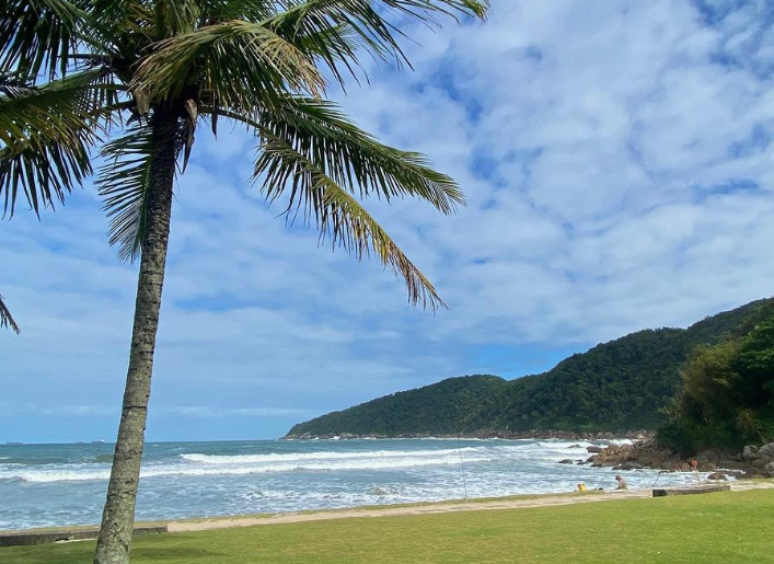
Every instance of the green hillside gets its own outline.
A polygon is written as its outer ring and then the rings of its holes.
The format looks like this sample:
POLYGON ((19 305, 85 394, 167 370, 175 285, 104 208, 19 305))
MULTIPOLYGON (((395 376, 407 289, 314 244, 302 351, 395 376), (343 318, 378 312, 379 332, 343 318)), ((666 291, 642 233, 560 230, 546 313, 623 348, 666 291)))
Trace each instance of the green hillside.
POLYGON ((414 390, 396 393, 342 411, 331 413, 295 426, 288 435, 300 435, 308 432, 313 435, 341 434, 398 436, 403 435, 444 435, 464 432, 473 425, 467 422, 471 415, 492 409, 495 400, 510 383, 496 376, 479 375, 447 379, 435 384, 414 390))
POLYGON ((716 344, 748 332, 752 326, 774 312, 774 299, 756 301, 731 311, 709 317, 685 329, 644 330, 595 347, 585 353, 571 356, 546 373, 508 381, 495 376, 472 376, 450 379, 418 389, 393 394, 341 411, 328 414, 294 426, 286 436, 362 435, 367 436, 518 434, 531 431, 614 432, 642 429, 654 430, 666 420, 661 411, 674 396, 681 384, 679 372, 696 346, 716 344))

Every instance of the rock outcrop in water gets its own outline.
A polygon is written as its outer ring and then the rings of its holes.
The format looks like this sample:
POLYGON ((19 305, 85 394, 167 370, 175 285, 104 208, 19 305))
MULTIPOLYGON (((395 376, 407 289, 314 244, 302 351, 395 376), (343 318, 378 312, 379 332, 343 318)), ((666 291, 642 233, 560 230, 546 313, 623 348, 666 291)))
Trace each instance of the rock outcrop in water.
POLYGON ((763 477, 774 477, 774 443, 764 445, 759 448, 753 445, 746 446, 742 453, 726 453, 714 451, 705 451, 689 459, 662 447, 652 438, 629 445, 613 446, 602 449, 588 448, 593 455, 586 461, 594 467, 610 467, 616 470, 636 470, 644 468, 656 469, 671 472, 689 472, 693 470, 692 461, 696 462, 698 472, 710 472, 725 471, 721 475, 731 475, 744 478, 763 477))

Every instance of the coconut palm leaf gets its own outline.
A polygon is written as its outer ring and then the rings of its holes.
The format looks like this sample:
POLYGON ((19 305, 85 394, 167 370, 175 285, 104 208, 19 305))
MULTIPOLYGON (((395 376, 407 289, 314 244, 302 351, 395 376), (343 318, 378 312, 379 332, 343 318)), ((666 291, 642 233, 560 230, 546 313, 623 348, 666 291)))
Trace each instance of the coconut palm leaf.
POLYGON ((122 261, 133 261, 140 255, 142 243, 146 230, 148 214, 147 204, 150 186, 150 174, 152 154, 152 130, 148 122, 144 120, 128 130, 125 135, 106 145, 102 151, 102 155, 108 162, 102 167, 97 183, 100 195, 105 199, 104 208, 110 220, 109 237, 110 244, 118 246, 118 255, 122 261))
MULTIPOLYGON (((336 104, 299 97, 285 97, 282 104, 260 109, 254 117, 226 111, 223 115, 246 125, 264 139, 267 147, 280 140, 312 162, 336 183, 362 198, 373 195, 389 201, 395 197, 410 196, 421 197, 446 214, 452 214, 459 205, 464 205, 464 196, 455 182, 449 177, 432 169, 424 156, 418 153, 402 151, 382 144, 348 120, 336 104)), ((268 198, 274 201, 285 189, 291 170, 278 165, 268 152, 262 152, 255 165, 255 177, 264 178, 263 189, 268 198)), ((202 113, 212 112, 211 108, 203 107, 202 113)))
POLYGON ((315 46, 316 53, 327 65, 339 82, 343 82, 344 70, 355 77, 354 70, 360 67, 356 54, 358 49, 351 49, 351 41, 345 41, 336 30, 344 30, 357 36, 357 45, 376 58, 385 60, 392 57, 398 64, 411 65, 398 41, 405 35, 385 17, 391 13, 418 20, 424 23, 430 23, 434 15, 442 14, 454 17, 469 16, 484 18, 489 4, 488 0, 381 0, 376 2, 369 0, 290 0, 284 3, 287 8, 262 23, 291 42, 303 37, 320 37, 315 46), (345 68, 341 70, 339 63, 344 63, 345 68))
MULTIPOLYGON (((385 266, 390 266, 395 274, 405 281, 410 302, 433 310, 446 307, 433 286, 417 267, 410 261, 380 225, 351 194, 349 190, 335 181, 313 162, 281 139, 271 139, 264 145, 261 158, 266 162, 262 167, 267 173, 267 177, 282 180, 290 190, 290 206, 298 209, 300 214, 319 229, 322 241, 329 236, 333 245, 337 245, 361 260, 373 252, 385 266)), ((267 181, 264 188, 271 182, 267 181)))
POLYGON ((4 0, 0 5, 0 71, 17 70, 34 79, 43 71, 51 81, 58 74, 63 77, 68 71, 69 56, 80 41, 83 41, 83 34, 79 32, 79 26, 88 16, 86 11, 91 3, 87 0, 4 0))
POLYGON ((34 148, 26 147, 19 151, 12 151, 8 148, 0 149, 0 196, 3 200, 4 213, 13 216, 20 186, 31 209, 37 214, 45 207, 54 207, 57 202, 63 203, 66 193, 71 191, 74 185, 80 185, 85 177, 92 172, 88 149, 92 142, 87 134, 66 146, 55 143, 39 143, 34 148))
POLYGON ((141 62, 131 86, 133 91, 152 101, 183 96, 185 90, 195 83, 225 107, 253 107, 258 99, 272 98, 289 90, 307 92, 318 95, 324 87, 324 81, 310 58, 293 45, 262 25, 241 21, 231 21, 207 26, 193 32, 177 36, 154 44, 154 51, 141 62))
POLYGON ((157 32, 159 37, 168 37, 193 31, 202 14, 202 9, 201 2, 188 0, 156 0, 155 5, 156 22, 157 32))
POLYGON ((6 306, 3 301, 2 296, 0 296, 0 327, 9 327, 18 334, 21 332, 18 326, 15 322, 10 312, 6 306))
POLYGON ((89 150, 98 139, 99 131, 109 124, 117 100, 116 87, 111 81, 110 74, 101 69, 93 69, 52 82, 42 87, 26 86, 6 80, 5 94, 0 96, 0 140, 4 145, 0 152, 0 196, 3 200, 4 214, 13 215, 20 188, 31 208, 38 214, 41 208, 63 201, 65 194, 91 173, 89 150))
POLYGON ((11 147, 24 143, 34 143, 36 136, 65 143, 74 130, 89 127, 110 115, 101 115, 99 110, 116 103, 118 90, 124 88, 113 83, 111 74, 101 67, 73 74, 40 87, 30 86, 16 75, 0 76, 0 141, 11 147))
POLYGON ((239 20, 257 23, 277 14, 279 10, 282 6, 280 2, 268 2, 265 0, 199 0, 202 10, 203 21, 207 24, 219 23, 224 21, 239 20))
MULTIPOLYGON (((316 165, 335 182, 363 198, 373 194, 388 201, 395 197, 408 195, 425 199, 445 214, 452 214, 457 206, 464 204, 464 196, 455 182, 449 177, 432 169, 426 157, 418 153, 402 151, 379 143, 373 136, 360 129, 345 116, 335 104, 301 97, 284 98, 284 104, 263 109, 259 113, 256 125, 259 132, 267 134, 269 143, 274 139, 281 139, 316 165)), ((267 195, 274 199, 286 179, 282 175, 287 172, 280 168, 267 176, 267 195)), ((268 160, 259 157, 255 172, 257 176, 268 172, 268 160)))

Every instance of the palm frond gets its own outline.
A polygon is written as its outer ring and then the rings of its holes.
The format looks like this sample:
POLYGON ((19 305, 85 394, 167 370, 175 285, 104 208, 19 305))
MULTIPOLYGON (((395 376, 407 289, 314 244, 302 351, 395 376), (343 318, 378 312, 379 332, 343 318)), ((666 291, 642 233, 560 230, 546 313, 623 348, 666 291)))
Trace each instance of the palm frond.
POLYGON ((109 53, 118 54, 128 60, 133 60, 139 50, 155 39, 157 34, 156 15, 154 11, 154 3, 146 0, 88 0, 90 5, 89 12, 91 26, 96 29, 105 39, 98 45, 100 54, 109 53))
POLYGON ((3 213, 13 217, 19 190, 23 192, 31 209, 37 214, 45 207, 55 207, 56 202, 64 203, 65 194, 71 191, 73 186, 82 184, 84 178, 92 173, 89 155, 89 148, 93 142, 87 133, 71 140, 67 146, 57 143, 37 142, 35 147, 27 146, 18 152, 6 147, 0 150, 0 195, 3 200, 3 213))
POLYGON ((156 28, 156 38, 163 38, 171 37, 179 34, 192 32, 197 26, 203 13, 201 0, 156 0, 154 3, 154 21, 156 28))
POLYGON ((352 49, 352 42, 340 35, 340 29, 358 36, 357 46, 378 59, 392 58, 399 64, 410 64, 398 41, 404 34, 385 17, 391 12, 429 24, 434 22, 437 15, 451 16, 456 19, 463 17, 485 18, 490 4, 487 0, 288 0, 284 4, 287 8, 262 23, 292 43, 304 38, 325 37, 314 44, 315 53, 326 63, 339 82, 343 82, 344 70, 354 76, 353 69, 360 67, 356 55, 357 49, 352 49), (344 69, 338 68, 344 63, 344 69))
POLYGON ((109 236, 110 245, 118 246, 118 257, 124 261, 134 261, 140 254, 147 224, 152 152, 152 127, 144 120, 129 129, 125 135, 107 144, 102 151, 102 156, 109 160, 101 169, 97 182, 99 193, 105 200, 103 208, 110 219, 109 236))
POLYGON ((202 8, 203 21, 208 25, 233 20, 239 20, 257 23, 277 14, 282 5, 278 2, 261 0, 198 0, 202 8))
POLYGON ((24 78, 17 73, 0 71, 0 95, 10 98, 24 95, 28 93, 32 90, 29 81, 24 78))
POLYGON ((152 52, 140 64, 131 86, 132 91, 151 100, 162 100, 179 97, 196 82, 223 107, 254 107, 257 101, 275 97, 287 91, 306 92, 318 96, 324 87, 323 78, 308 56, 264 26, 243 21, 231 21, 212 25, 156 43, 152 52))
POLYGON ((7 307, 3 301, 2 296, 0 296, 0 327, 9 327, 18 334, 20 333, 20 329, 12 317, 10 312, 7 307))
POLYGON ((79 26, 88 16, 85 10, 89 7, 89 0, 4 0, 0 5, 0 71, 8 71, 15 70, 35 79, 41 71, 45 71, 51 81, 57 74, 64 76, 68 70, 70 54, 82 38, 78 32, 79 26))
POLYGON ((3 213, 13 215, 18 194, 23 192, 32 210, 39 214, 41 208, 63 201, 64 195, 92 172, 89 149, 98 139, 99 132, 110 119, 116 98, 116 92, 109 80, 109 74, 98 69, 66 77, 38 88, 16 84, 11 88, 6 87, 0 99, 0 140, 4 145, 0 152, 0 195, 4 200, 3 213))
POLYGON ((115 104, 117 100, 117 90, 122 87, 113 83, 110 73, 98 68, 56 80, 40 87, 30 86, 14 75, 0 75, 0 141, 12 147, 29 142, 37 136, 44 136, 48 139, 66 142, 72 131, 87 127, 95 127, 100 121, 110 116, 100 114, 100 109, 115 104))
MULTIPOLYGON (((394 197, 409 196, 422 198, 447 215, 453 213, 457 207, 464 204, 464 196, 456 183, 448 176, 433 170, 425 156, 419 153, 402 151, 382 144, 348 120, 335 104, 298 97, 284 99, 284 104, 263 109, 253 120, 231 115, 257 129, 268 147, 279 141, 288 145, 317 166, 337 184, 363 198, 373 195, 389 201, 394 197)), ((264 178, 264 188, 268 197, 273 199, 279 196, 287 184, 289 170, 275 164, 268 151, 259 157, 255 167, 255 175, 264 178)))
POLYGON ((276 140, 263 148, 263 157, 270 163, 269 170, 283 170, 279 176, 284 177, 291 191, 291 206, 298 207, 301 215, 320 230, 321 240, 329 237, 333 245, 342 248, 360 260, 374 253, 384 266, 390 266, 394 274, 405 281, 410 303, 434 310, 446 306, 431 283, 407 257, 379 224, 349 192, 327 175, 315 164, 282 140, 276 140))

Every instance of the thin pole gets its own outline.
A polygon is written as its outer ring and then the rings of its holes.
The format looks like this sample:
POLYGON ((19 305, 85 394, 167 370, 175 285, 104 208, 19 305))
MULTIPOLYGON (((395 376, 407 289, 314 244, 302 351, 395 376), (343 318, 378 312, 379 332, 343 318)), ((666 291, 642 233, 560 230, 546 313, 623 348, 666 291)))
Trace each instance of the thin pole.
POLYGON ((464 490, 464 499, 468 498, 465 469, 463 459, 462 453, 461 440, 458 435, 458 449, 460 460, 460 465, 463 484, 464 490))

